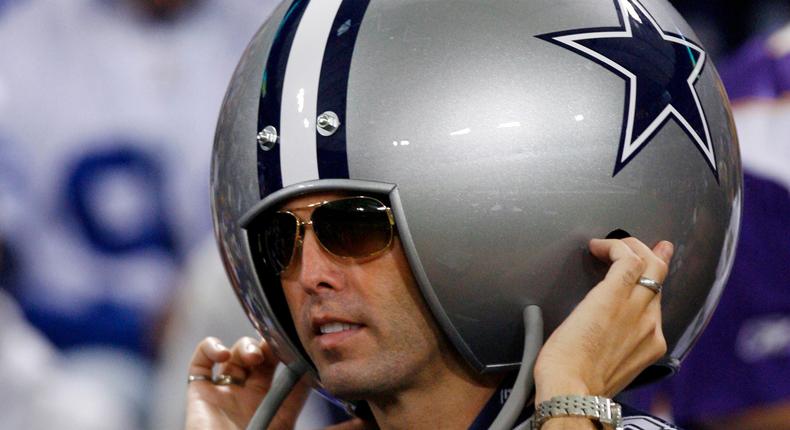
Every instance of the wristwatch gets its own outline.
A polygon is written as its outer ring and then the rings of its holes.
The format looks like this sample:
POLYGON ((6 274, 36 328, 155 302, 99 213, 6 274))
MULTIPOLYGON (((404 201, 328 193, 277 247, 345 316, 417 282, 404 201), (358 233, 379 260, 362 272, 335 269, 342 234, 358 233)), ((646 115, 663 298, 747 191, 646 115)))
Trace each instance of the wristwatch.
POLYGON ((598 396, 565 395, 552 397, 550 400, 542 402, 537 407, 532 424, 532 430, 539 430, 545 422, 554 417, 581 417, 597 421, 607 429, 623 430, 622 413, 621 406, 609 398, 598 396))

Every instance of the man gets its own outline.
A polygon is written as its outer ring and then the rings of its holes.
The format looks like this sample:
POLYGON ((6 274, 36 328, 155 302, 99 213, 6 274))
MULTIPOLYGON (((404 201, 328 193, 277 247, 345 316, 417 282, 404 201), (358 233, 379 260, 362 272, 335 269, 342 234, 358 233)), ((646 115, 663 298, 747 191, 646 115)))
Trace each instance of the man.
MULTIPOLYGON (((475 428, 486 428, 491 422, 474 421, 503 379, 503 375, 479 375, 466 365, 443 337, 419 294, 397 238, 384 253, 357 260, 343 259, 326 252, 309 229, 286 271, 281 274, 283 286, 301 341, 318 370, 325 388, 340 398, 368 400, 380 428, 467 428, 474 422, 475 428)), ((565 393, 611 396, 621 390, 643 368, 657 359, 667 350, 660 327, 660 295, 636 283, 641 275, 663 282, 673 250, 668 242, 661 242, 652 251, 634 238, 623 240, 592 240, 590 251, 602 260, 614 262, 605 279, 549 339, 536 365, 536 404, 565 393)), ((222 372, 245 385, 216 386, 209 381, 196 381, 189 386, 187 429, 244 428, 268 387, 277 361, 265 342, 260 344, 249 338, 242 338, 229 350, 216 339, 208 338, 198 346, 190 367, 190 375, 211 377, 213 364, 222 363, 222 372)), ((291 201, 284 208, 309 220, 313 203, 343 198, 339 193, 309 194, 291 201)), ((293 395, 279 416, 278 428, 288 428, 295 420, 304 399, 304 388, 293 395)), ((548 421, 544 429, 596 428, 586 419, 560 418, 548 421)))
MULTIPOLYGON (((666 3, 653 2, 650 9, 637 0, 600 1, 569 4, 555 2, 345 1, 284 2, 252 40, 231 82, 217 128, 212 169, 212 193, 215 228, 226 268, 245 312, 268 343, 259 350, 244 339, 228 350, 209 338, 196 351, 190 372, 188 426, 244 425, 267 386, 275 356, 293 371, 306 368, 310 382, 353 405, 362 416, 367 404, 378 427, 505 428, 516 424, 535 381, 535 428, 592 428, 595 424, 665 428, 669 425, 624 409, 624 422, 610 397, 632 383, 650 382, 675 371, 712 311, 729 268, 740 205, 740 166, 727 103, 712 65, 692 32, 666 3), (660 294, 671 255, 675 257, 671 288, 660 294), (516 385, 508 373, 521 368, 516 385), (512 384, 511 402, 501 404, 512 384), (674 255, 662 238, 677 245, 674 255)), ((294 416, 299 404, 292 400, 279 414, 281 426, 294 416)))

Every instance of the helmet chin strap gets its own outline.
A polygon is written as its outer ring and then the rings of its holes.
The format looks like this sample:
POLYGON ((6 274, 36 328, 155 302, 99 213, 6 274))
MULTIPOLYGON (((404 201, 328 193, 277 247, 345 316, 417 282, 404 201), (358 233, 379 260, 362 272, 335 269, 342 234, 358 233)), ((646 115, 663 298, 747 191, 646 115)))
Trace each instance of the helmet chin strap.
MULTIPOLYGON (((525 332, 524 348, 521 365, 512 391, 495 420, 488 430, 511 430, 533 392, 534 382, 533 370, 538 353, 543 345, 543 320, 541 308, 536 305, 528 305, 523 312, 523 316, 525 332)), ((521 425, 516 429, 528 428, 531 419, 521 425)))
MULTIPOLYGON (((533 369, 538 354, 543 344, 543 324, 542 311, 538 305, 529 305, 524 309, 523 316, 525 327, 525 337, 522 361, 515 383, 510 395, 489 430, 511 430, 529 399, 534 387, 533 369)), ((297 364, 295 369, 285 366, 282 371, 276 374, 269 391, 256 411, 247 427, 247 430, 265 430, 268 426, 285 398, 306 371, 307 367, 303 364, 297 364)), ((530 428, 524 425, 529 424, 529 420, 517 428, 530 428)))
POLYGON ((307 366, 301 362, 297 362, 293 367, 283 366, 282 370, 276 373, 270 389, 257 409, 246 428, 248 430, 266 430, 284 400, 307 370, 307 366))

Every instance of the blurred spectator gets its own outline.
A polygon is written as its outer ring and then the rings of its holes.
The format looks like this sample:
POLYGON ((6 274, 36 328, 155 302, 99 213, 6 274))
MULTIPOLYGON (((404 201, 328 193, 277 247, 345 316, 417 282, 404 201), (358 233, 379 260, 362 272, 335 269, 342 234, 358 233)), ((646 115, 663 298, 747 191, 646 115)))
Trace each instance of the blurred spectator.
POLYGON ((30 208, 27 205, 26 181, 21 168, 22 154, 10 147, 0 137, 0 380, 4 382, 0 386, 0 429, 50 430, 54 425, 63 430, 132 430, 138 428, 142 411, 135 395, 129 388, 139 386, 139 374, 134 374, 134 366, 126 367, 124 373, 113 375, 111 384, 104 369, 94 367, 74 357, 62 355, 38 330, 30 326, 12 297, 8 293, 5 287, 16 280, 16 252, 10 239, 20 237, 20 228, 30 208))
MULTIPOLYGON (((769 37, 760 37, 747 43, 732 57, 719 66, 733 104, 739 135, 745 172, 744 199, 741 234, 730 279, 709 326, 677 375, 657 389, 659 398, 670 403, 675 422, 690 430, 729 428, 742 430, 763 429, 790 429, 790 168, 790 105, 786 102, 790 91, 790 25, 769 37)), ((654 389, 635 395, 650 398, 654 389)))
MULTIPOLYGON (((234 66, 249 39, 274 6, 276 0, 0 0, 0 147, 0 178, 18 198, 12 203, 0 192, 0 236, 5 237, 9 263, 2 271, 3 287, 18 303, 28 320, 62 351, 71 372, 87 371, 104 380, 108 400, 113 390, 122 392, 130 405, 145 413, 159 329, 169 307, 184 258, 210 230, 207 183, 213 132, 221 101, 234 66)), ((6 384, 0 388, 5 397, 16 393, 6 384)))
POLYGON ((75 0, 67 2, 19 0, 0 20, 0 49, 5 59, 0 64, 0 131, 11 145, 27 149, 21 165, 29 180, 31 211, 25 215, 24 237, 14 241, 19 253, 19 285, 11 286, 29 318, 60 347, 100 343, 113 345, 150 355, 150 323, 158 319, 168 299, 179 264, 195 239, 209 232, 207 193, 208 160, 217 112, 231 70, 245 43, 272 7, 272 1, 232 1, 75 0), (179 3, 179 12, 152 7, 148 4, 179 3))

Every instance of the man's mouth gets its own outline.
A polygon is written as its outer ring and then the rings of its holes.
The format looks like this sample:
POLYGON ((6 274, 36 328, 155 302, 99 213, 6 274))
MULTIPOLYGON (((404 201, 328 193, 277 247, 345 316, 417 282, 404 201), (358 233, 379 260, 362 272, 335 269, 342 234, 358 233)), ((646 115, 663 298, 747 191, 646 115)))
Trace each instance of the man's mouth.
POLYGON ((356 324, 336 322, 331 323, 323 324, 319 326, 319 332, 321 335, 339 333, 344 331, 355 330, 361 327, 361 325, 356 324))
POLYGON ((359 324, 348 321, 342 321, 338 318, 325 316, 313 319, 312 326, 315 345, 321 349, 326 350, 337 348, 346 341, 355 336, 365 325, 359 324))

